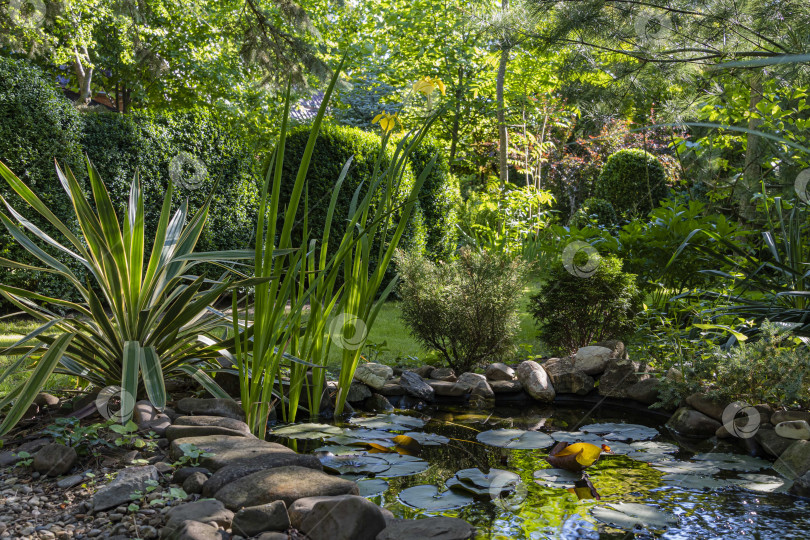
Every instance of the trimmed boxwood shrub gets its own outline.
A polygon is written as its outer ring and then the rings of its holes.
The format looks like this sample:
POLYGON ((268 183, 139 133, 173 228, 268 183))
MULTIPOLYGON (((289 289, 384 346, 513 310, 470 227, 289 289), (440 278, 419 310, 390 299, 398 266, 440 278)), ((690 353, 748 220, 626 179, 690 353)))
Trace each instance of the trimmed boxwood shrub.
POLYGON ((661 200, 667 197, 666 172, 660 161, 650 153, 639 149, 624 149, 613 153, 608 159, 596 183, 595 190, 596 197, 610 201, 617 213, 632 216, 645 215, 659 204, 661 200))
POLYGON ((574 213, 568 223, 581 229, 589 225, 593 222, 600 226, 609 227, 616 225, 618 221, 616 213, 612 204, 608 200, 597 198, 590 198, 585 200, 578 210, 574 213))
MULTIPOLYGON (((76 169, 82 162, 79 140, 81 128, 81 115, 63 95, 55 83, 47 78, 41 70, 24 61, 0 57, 0 160, 15 174, 34 189, 55 215, 70 226, 72 211, 71 204, 56 176, 54 160, 76 169)), ((2 269, 4 284, 36 291, 51 296, 61 296, 68 290, 48 274, 2 269)), ((39 262, 13 240, 4 227, 0 226, 0 257, 39 266, 39 262)), ((26 207, 4 180, 0 180, 0 192, 18 211, 26 207)), ((47 232, 54 232, 48 223, 32 215, 28 217, 47 232)), ((5 309, 11 307, 0 298, 0 306, 5 309)), ((81 178, 81 168, 76 173, 81 178)), ((2 211, 8 215, 7 209, 3 207, 2 211)))
MULTIPOLYGON (((642 308, 642 296, 636 283, 636 276, 622 271, 622 260, 608 255, 590 263, 597 265, 592 273, 576 275, 559 260, 547 271, 544 283, 537 294, 531 295, 529 309, 539 326, 539 336, 556 354, 571 354, 581 347, 599 341, 625 338, 633 332, 635 318, 642 308)), ((575 255, 572 268, 591 268, 587 261, 577 259, 578 255, 585 258, 596 256, 594 252, 589 253, 583 250, 575 255)))
POLYGON ((449 257, 454 253, 458 246, 459 231, 458 226, 459 218, 458 209, 461 202, 461 197, 458 179, 450 171, 449 161, 439 142, 431 138, 426 138, 410 155, 410 162, 414 173, 417 177, 438 153, 438 157, 419 194, 419 201, 424 217, 427 236, 427 252, 430 257, 437 260, 449 257))
POLYGON ((227 126, 217 121, 210 113, 200 110, 192 110, 167 114, 139 113, 124 115, 109 113, 95 113, 86 115, 82 141, 85 151, 107 185, 114 203, 122 213, 128 198, 129 185, 135 172, 139 172, 145 194, 147 235, 153 235, 159 218, 161 201, 169 180, 169 165, 178 154, 192 157, 202 163, 207 173, 198 185, 188 181, 192 171, 187 167, 175 180, 175 207, 188 198, 191 215, 199 208, 216 184, 208 222, 197 245, 199 251, 249 248, 256 221, 259 187, 258 179, 254 172, 254 157, 247 146, 229 134, 227 126))
MULTIPOLYGON (((322 124, 307 174, 308 218, 309 238, 320 241, 333 188, 347 160, 353 156, 353 161, 342 187, 337 201, 330 236, 330 255, 334 253, 345 230, 352 198, 357 187, 362 185, 361 191, 363 195, 372 179, 374 167, 381 148, 381 137, 354 127, 322 124)), ((300 126, 290 131, 286 141, 280 197, 283 207, 289 199, 310 132, 310 126, 300 126)), ((414 210, 400 244, 402 248, 420 253, 424 252, 427 239, 424 214, 418 205, 414 210)), ((400 191, 396 199, 400 204, 406 199, 415 180, 412 168, 406 165, 400 191)), ((384 171, 393 156, 396 145, 392 141, 388 146, 380 167, 384 171)), ((292 232, 293 245, 297 245, 302 237, 303 220, 299 218, 292 232)), ((303 200, 298 211, 303 219, 304 206, 303 200)), ((377 248, 372 246, 372 253, 377 253, 377 248)))

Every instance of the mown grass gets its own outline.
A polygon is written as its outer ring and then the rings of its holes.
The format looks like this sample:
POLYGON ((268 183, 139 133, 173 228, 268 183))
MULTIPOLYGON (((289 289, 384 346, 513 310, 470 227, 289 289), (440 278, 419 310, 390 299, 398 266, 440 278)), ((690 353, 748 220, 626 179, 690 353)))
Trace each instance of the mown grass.
MULTIPOLYGON (((442 359, 435 353, 422 349, 418 343, 410 334, 400 318, 400 304, 393 301, 384 305, 368 336, 368 342, 371 346, 364 349, 363 356, 366 360, 401 366, 417 366, 425 364, 442 365, 442 359), (374 351, 375 347, 380 351, 377 355, 374 351)), ((524 288, 520 306, 520 325, 517 338, 518 348, 514 358, 524 358, 528 356, 545 354, 545 348, 536 336, 537 332, 532 318, 527 309, 529 295, 537 291, 539 287, 539 282, 528 282, 524 288)), ((37 323, 31 320, 15 318, 0 321, 0 349, 10 345, 37 327, 37 323)), ((51 391, 68 388, 76 388, 76 378, 56 374, 46 382, 45 390, 51 391)), ((28 378, 29 369, 20 369, 0 384, 0 397, 28 378)), ((330 351, 327 365, 330 372, 335 373, 340 367, 342 351, 334 346, 330 351)), ((0 355, 0 373, 14 360, 10 357, 0 355)))

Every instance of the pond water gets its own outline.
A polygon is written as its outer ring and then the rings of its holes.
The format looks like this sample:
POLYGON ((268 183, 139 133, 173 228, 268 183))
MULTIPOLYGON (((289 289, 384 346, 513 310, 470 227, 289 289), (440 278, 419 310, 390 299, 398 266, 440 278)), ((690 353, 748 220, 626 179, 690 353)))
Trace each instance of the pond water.
POLYGON ((447 409, 374 416, 355 416, 348 423, 275 426, 285 437, 271 434, 269 438, 304 452, 319 451, 326 470, 341 471, 346 478, 359 479, 363 494, 401 518, 441 515, 463 518, 476 526, 482 539, 605 539, 640 538, 689 539, 763 539, 810 538, 810 517, 806 501, 781 493, 788 487, 766 461, 749 458, 727 442, 723 447, 676 448, 660 417, 606 408, 596 410, 557 406, 475 412, 447 409), (580 499, 567 478, 559 478, 545 459, 554 442, 535 432, 566 440, 609 444, 616 454, 604 454, 586 471, 600 499, 590 498, 588 489, 580 499), (457 472, 477 468, 490 477, 466 484, 481 487, 478 497, 458 488, 457 472), (394 444, 393 437, 406 433, 423 443, 416 452, 408 440, 401 441, 403 454, 376 451, 367 444, 374 443, 381 451, 394 444), (623 513, 650 511, 638 520, 644 526, 621 522, 623 513), (507 444, 511 437, 511 446, 533 446, 537 449, 506 448, 490 444, 507 444), (528 430, 530 435, 520 438, 522 431, 483 433, 501 429, 528 430), (636 503, 647 506, 640 508, 616 503, 636 503), (610 423, 633 424, 613 427, 610 423), (446 483, 457 487, 447 491, 446 483))

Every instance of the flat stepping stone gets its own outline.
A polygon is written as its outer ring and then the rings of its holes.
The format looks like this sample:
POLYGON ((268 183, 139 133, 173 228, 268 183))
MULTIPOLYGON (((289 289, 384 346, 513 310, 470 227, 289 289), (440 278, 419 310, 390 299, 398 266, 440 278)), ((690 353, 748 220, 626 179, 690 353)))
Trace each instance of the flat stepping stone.
POLYGON ((184 398, 177 402, 177 410, 184 413, 189 414, 207 416, 218 416, 231 418, 244 421, 245 417, 244 411, 240 405, 235 401, 231 399, 213 398, 206 399, 194 398, 184 398))
POLYGON ((450 517, 434 517, 424 519, 399 521, 391 524, 378 534, 375 540, 422 540, 426 539, 437 540, 468 540, 474 538, 475 528, 464 520, 450 517))
POLYGON ((310 468, 291 466, 260 471, 241 478, 225 486, 217 491, 216 498, 228 508, 235 511, 245 507, 256 506, 282 499, 289 508, 296 500, 307 497, 347 495, 359 495, 358 484, 310 468))
POLYGON ((320 460, 314 455, 291 453, 276 453, 262 455, 248 459, 235 460, 215 472, 206 482, 203 487, 203 496, 212 497, 223 487, 234 481, 259 471, 283 467, 294 466, 303 467, 319 471, 323 469, 320 460))
POLYGON ((220 426, 204 426, 182 425, 169 425, 165 431, 165 436, 170 442, 176 439, 192 437, 200 437, 212 435, 223 435, 235 437, 240 437, 255 438, 252 434, 220 426))
POLYGON ((226 428, 247 434, 251 433, 249 426, 245 422, 231 418, 218 416, 180 416, 175 419, 172 425, 179 426, 214 426, 226 428))
POLYGON ((205 523, 214 522, 225 528, 229 527, 234 517, 234 513, 226 508, 220 501, 208 499, 195 502, 182 504, 171 508, 166 514, 169 522, 173 522, 178 523, 187 520, 199 521, 205 523))
POLYGON ((293 450, 280 444, 264 441, 260 439, 222 435, 212 435, 199 437, 187 437, 173 440, 170 446, 170 456, 174 461, 183 456, 181 445, 189 444, 214 455, 202 458, 199 465, 213 471, 217 470, 236 460, 244 460, 264 455, 277 454, 296 454, 293 450))

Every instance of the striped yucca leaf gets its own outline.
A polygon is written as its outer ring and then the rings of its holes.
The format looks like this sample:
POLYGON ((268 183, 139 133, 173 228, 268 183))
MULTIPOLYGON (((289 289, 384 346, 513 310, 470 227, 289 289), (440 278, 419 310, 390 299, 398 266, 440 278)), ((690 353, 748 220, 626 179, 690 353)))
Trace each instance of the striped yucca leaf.
MULTIPOLYGON (((75 302, 45 296, 0 283, 0 294, 43 325, 1 352, 5 355, 21 355, 15 367, 33 366, 32 378, 11 393, 14 404, 0 430, 0 435, 11 429, 52 371, 79 377, 97 386, 121 385, 125 402, 136 399, 141 382, 148 397, 158 409, 166 405, 164 375, 181 372, 194 377, 213 394, 221 396, 225 394, 205 372, 221 354, 222 319, 209 312, 212 303, 235 287, 249 287, 258 282, 252 278, 211 281, 190 274, 190 269, 207 262, 227 267, 239 259, 254 259, 253 249, 197 253, 193 252, 209 213, 210 199, 190 218, 186 201, 172 214, 172 184, 168 184, 152 248, 147 250, 144 226, 144 199, 138 175, 132 181, 126 212, 120 224, 106 187, 93 166, 88 161, 88 175, 93 204, 87 199, 81 186, 70 170, 56 169, 60 181, 73 206, 79 234, 60 221, 25 183, 0 162, 0 175, 30 208, 36 211, 62 235, 62 241, 49 236, 0 196, 0 221, 15 240, 42 263, 39 267, 0 258, 0 267, 41 271, 62 276, 77 292, 80 300, 75 302), (78 262, 87 273, 87 282, 49 252, 55 251, 78 262), (50 304, 74 313, 73 317, 60 317, 48 308, 50 304)), ((135 402, 122 404, 129 409, 135 402)), ((7 369, 0 381, 10 375, 7 369)))

